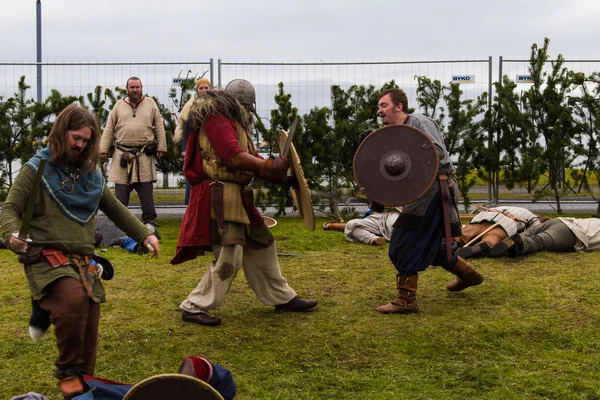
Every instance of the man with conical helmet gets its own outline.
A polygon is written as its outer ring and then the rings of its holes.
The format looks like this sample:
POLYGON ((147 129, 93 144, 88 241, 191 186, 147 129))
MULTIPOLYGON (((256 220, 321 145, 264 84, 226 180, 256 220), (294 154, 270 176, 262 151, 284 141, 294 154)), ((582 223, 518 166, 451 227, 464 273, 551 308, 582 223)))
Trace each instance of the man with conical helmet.
POLYGON ((184 167, 185 177, 192 186, 190 201, 182 222, 176 253, 171 263, 176 264, 193 259, 207 251, 214 251, 215 259, 198 285, 180 305, 184 321, 210 326, 219 325, 222 320, 208 312, 220 306, 236 275, 242 269, 251 288, 259 299, 266 305, 274 306, 275 310, 300 311, 312 309, 317 305, 317 300, 301 299, 282 277, 273 236, 266 225, 262 216, 253 203, 253 191, 246 186, 255 178, 282 184, 287 175, 289 161, 279 156, 273 159, 264 160, 257 152, 253 143, 251 129, 253 122, 251 113, 255 113, 255 89, 247 80, 237 79, 230 82, 223 91, 210 90, 196 100, 190 110, 183 131, 188 143, 184 167))

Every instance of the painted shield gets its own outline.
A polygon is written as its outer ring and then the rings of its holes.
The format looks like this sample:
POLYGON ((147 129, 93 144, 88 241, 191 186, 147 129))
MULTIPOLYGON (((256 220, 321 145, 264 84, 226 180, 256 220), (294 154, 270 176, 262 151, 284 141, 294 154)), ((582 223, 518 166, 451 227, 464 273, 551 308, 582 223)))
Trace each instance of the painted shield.
POLYGON ((362 141, 355 154, 353 164, 354 175, 359 188, 372 200, 387 206, 400 206, 413 202, 425 194, 437 177, 439 162, 438 152, 430 138, 423 132, 413 127, 406 125, 390 125, 377 130, 371 133, 362 141))
POLYGON ((176 399, 218 400, 223 400, 223 397, 212 387, 207 383, 196 378, 180 374, 163 374, 148 378, 140 382, 131 388, 129 392, 125 395, 124 400, 153 400, 176 399))
MULTIPOLYGON (((293 142, 289 148, 290 166, 291 172, 297 179, 299 185, 298 189, 291 188, 291 192, 292 198, 306 227, 310 231, 315 231, 315 220, 310 190, 302 168, 301 162, 293 144, 293 142)), ((279 142, 280 150, 282 152, 288 137, 286 131, 281 130, 279 136, 279 142)))

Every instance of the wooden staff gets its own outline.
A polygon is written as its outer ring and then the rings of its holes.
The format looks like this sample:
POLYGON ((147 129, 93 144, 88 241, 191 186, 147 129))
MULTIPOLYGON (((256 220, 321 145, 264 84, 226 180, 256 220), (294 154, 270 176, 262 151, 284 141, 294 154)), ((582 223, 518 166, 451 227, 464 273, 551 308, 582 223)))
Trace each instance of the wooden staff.
POLYGON ((474 238, 463 246, 463 247, 467 247, 479 239, 486 233, 487 233, 501 224, 498 222, 491 226, 481 233, 474 238))

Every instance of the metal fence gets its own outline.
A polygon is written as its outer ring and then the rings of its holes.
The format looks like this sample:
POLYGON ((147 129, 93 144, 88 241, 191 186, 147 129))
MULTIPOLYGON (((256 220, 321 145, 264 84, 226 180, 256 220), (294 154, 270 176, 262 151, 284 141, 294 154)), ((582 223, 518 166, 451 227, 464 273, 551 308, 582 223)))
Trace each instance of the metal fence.
POLYGON ((330 85, 338 85, 344 89, 354 85, 372 85, 378 88, 392 79, 407 92, 412 107, 416 106, 416 76, 425 76, 433 80, 437 79, 446 84, 457 78, 464 78, 462 89, 466 98, 475 98, 485 92, 491 93, 492 81, 492 58, 472 60, 422 61, 400 61, 329 63, 324 62, 306 63, 229 62, 218 59, 216 69, 213 60, 188 62, 96 63, 0 63, 0 96, 7 97, 16 93, 18 79, 24 75, 32 90, 27 94, 33 97, 37 90, 36 68, 41 65, 42 99, 46 98, 53 88, 65 95, 85 95, 92 92, 97 85, 113 89, 117 86, 124 87, 129 76, 137 76, 142 79, 145 93, 157 97, 162 103, 175 108, 169 101, 168 94, 172 88, 179 89, 175 79, 189 76, 198 76, 207 71, 212 84, 224 86, 232 79, 243 78, 251 82, 257 90, 257 108, 259 115, 268 119, 271 110, 275 107, 274 98, 280 82, 284 84, 286 92, 292 94, 292 103, 298 108, 301 115, 316 107, 330 106, 330 85))
MULTIPOLYGON (((208 71, 206 76, 213 80, 213 60, 205 61, 118 63, 105 62, 91 63, 40 63, 42 67, 42 81, 41 94, 42 100, 47 97, 52 89, 56 89, 64 95, 85 95, 94 91, 95 87, 99 85, 105 88, 113 89, 117 87, 125 88, 127 79, 132 76, 138 76, 142 81, 145 93, 157 97, 163 104, 169 104, 168 94, 172 88, 178 89, 177 79, 200 77, 204 72, 208 71)), ((0 63, 0 96, 7 97, 13 96, 18 89, 18 82, 21 76, 25 76, 25 82, 32 87, 28 95, 32 96, 37 92, 38 82, 36 69, 39 63, 0 63)))
MULTIPOLYGON (((331 106, 330 89, 333 84, 347 90, 352 85, 372 85, 377 88, 392 80, 407 92, 410 107, 417 108, 416 100, 417 76, 423 76, 443 83, 460 82, 464 99, 474 99, 487 91, 488 105, 492 101, 494 64, 491 56, 485 59, 462 60, 418 61, 338 62, 305 62, 293 63, 271 62, 235 62, 210 59, 206 61, 150 62, 44 63, 0 62, 0 97, 10 97, 16 93, 19 78, 24 75, 31 88, 26 95, 33 98, 41 81, 41 98, 45 99, 53 88, 65 95, 85 95, 92 92, 99 85, 105 88, 125 87, 126 79, 135 75, 142 79, 145 93, 156 97, 175 112, 177 107, 169 100, 169 93, 174 89, 181 94, 177 79, 201 76, 205 71, 212 84, 224 86, 232 79, 243 78, 251 82, 257 90, 257 112, 269 125, 270 111, 276 107, 274 99, 280 82, 284 84, 284 90, 292 96, 291 101, 302 116, 315 107, 331 106), (38 66, 41 71, 41 78, 37 74, 38 66)), ((526 90, 531 86, 527 78, 529 74, 529 60, 517 60, 500 58, 496 68, 499 81, 505 74, 517 82, 521 90, 526 90)), ((600 60, 565 60, 565 68, 587 74, 600 70, 600 60)))
POLYGON ((218 71, 219 83, 222 85, 235 78, 243 78, 253 83, 257 90, 257 109, 260 116, 268 116, 269 111, 275 107, 274 98, 280 82, 284 83, 286 92, 290 94, 293 105, 298 108, 301 115, 309 112, 313 107, 330 106, 330 90, 332 85, 337 85, 346 90, 353 85, 372 85, 377 88, 392 80, 407 92, 411 107, 416 107, 416 93, 417 83, 416 76, 425 76, 433 80, 439 80, 446 85, 455 78, 465 78, 462 88, 465 98, 475 98, 485 92, 490 93, 492 85, 492 57, 487 59, 473 60, 422 61, 400 61, 337 63, 270 63, 226 62, 219 60, 218 71))

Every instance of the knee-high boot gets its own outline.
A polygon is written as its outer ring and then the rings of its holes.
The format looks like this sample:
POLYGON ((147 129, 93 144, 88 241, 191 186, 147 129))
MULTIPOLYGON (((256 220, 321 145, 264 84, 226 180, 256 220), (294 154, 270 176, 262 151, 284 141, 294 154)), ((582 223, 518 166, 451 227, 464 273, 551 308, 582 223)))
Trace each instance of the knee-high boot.
POLYGON ((380 306, 376 308, 377 311, 386 314, 390 313, 399 314, 403 314, 418 313, 418 305, 416 299, 416 294, 418 282, 418 274, 414 275, 409 277, 403 277, 397 274, 397 282, 398 296, 390 303, 380 306))
POLYGON ((447 285, 447 290, 455 292, 456 291, 460 291, 468 287, 478 285, 482 283, 484 279, 482 275, 476 270, 462 257, 458 257, 457 261, 454 267, 448 271, 456 275, 456 279, 455 279, 447 285))

